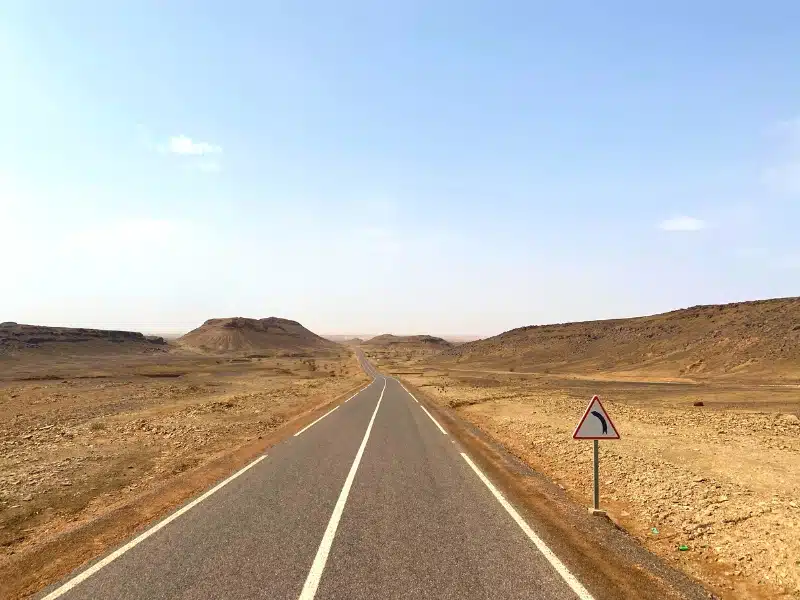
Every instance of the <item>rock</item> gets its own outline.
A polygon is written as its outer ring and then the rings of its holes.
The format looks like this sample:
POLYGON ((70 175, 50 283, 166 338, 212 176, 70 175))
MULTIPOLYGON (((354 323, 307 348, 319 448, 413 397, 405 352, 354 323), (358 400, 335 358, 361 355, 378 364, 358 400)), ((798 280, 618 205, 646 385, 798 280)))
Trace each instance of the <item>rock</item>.
POLYGON ((693 403, 693 406, 697 407, 701 407, 704 406, 704 402, 702 401, 697 401, 693 403))

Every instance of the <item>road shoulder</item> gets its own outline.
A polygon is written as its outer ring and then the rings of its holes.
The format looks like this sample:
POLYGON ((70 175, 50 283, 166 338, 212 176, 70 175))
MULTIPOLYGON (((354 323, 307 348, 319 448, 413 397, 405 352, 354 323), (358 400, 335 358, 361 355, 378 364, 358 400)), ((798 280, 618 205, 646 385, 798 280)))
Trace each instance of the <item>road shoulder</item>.
POLYGON ((434 402, 422 391, 400 377, 403 384, 430 412, 458 442, 481 469, 555 553, 597 598, 633 598, 657 600, 671 598, 705 599, 712 597, 707 590, 645 549, 632 537, 608 519, 590 516, 585 507, 578 506, 569 499, 561 488, 511 454, 499 443, 449 409, 434 402))

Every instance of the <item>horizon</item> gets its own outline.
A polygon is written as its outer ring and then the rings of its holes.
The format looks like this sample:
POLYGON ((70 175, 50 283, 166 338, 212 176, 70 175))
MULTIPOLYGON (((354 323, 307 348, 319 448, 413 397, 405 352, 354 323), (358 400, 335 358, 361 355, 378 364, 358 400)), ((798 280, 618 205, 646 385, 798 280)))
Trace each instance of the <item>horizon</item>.
POLYGON ((620 2, 539 7, 514 2, 491 5, 436 3, 265 6, 254 2, 239 12, 207 1, 185 6, 143 2, 123 6, 84 0, 77 7, 32 0, 0 8, 0 66, 7 75, 0 99, 0 213, 6 252, 0 321, 141 331, 167 335, 190 331, 215 314, 283 314, 313 331, 376 331, 384 333, 455 331, 480 339, 525 326, 653 315, 685 307, 797 296, 800 279, 800 144, 800 41, 793 27, 800 10, 787 0, 764 7, 733 3, 724 12, 687 2, 647 8, 620 2))
POLYGON ((158 335, 168 338, 177 338, 199 327, 208 320, 213 319, 242 318, 257 319, 268 318, 280 318, 295 321, 310 331, 324 338, 330 338, 334 337, 348 339, 358 338, 366 341, 374 337, 388 334, 402 337, 420 335, 429 335, 452 341, 474 341, 496 336, 517 329, 534 326, 546 326, 642 318, 683 311, 691 309, 736 304, 791 300, 800 299, 800 296, 785 296, 773 298, 762 298, 718 304, 698 304, 669 309, 663 312, 576 321, 530 323, 523 325, 518 325, 502 331, 481 335, 469 333, 442 333, 427 331, 414 331, 410 332, 394 331, 383 331, 379 333, 362 333, 358 334, 346 333, 318 332, 308 327, 302 322, 287 316, 271 315, 267 317, 249 317, 241 315, 221 317, 210 317, 187 330, 179 329, 156 329, 144 328, 134 329, 123 327, 98 327, 84 324, 28 323, 0 318, 0 323, 11 322, 18 324, 51 327, 62 327, 112 329, 131 331, 137 331, 146 335, 158 335))

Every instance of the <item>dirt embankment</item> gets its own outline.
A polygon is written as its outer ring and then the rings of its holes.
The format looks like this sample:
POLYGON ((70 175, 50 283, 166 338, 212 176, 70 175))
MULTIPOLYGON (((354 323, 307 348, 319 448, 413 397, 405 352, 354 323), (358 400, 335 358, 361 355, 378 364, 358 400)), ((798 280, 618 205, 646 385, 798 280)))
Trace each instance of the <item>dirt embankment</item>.
POLYGON ((0 359, 0 598, 15 598, 32 592, 100 553, 145 524, 244 464, 251 456, 238 450, 269 439, 294 421, 368 381, 353 355, 266 358, 218 357, 175 353, 55 357, 48 354, 0 359))
POLYGON ((434 402, 453 409, 509 449, 515 455, 562 486, 573 499, 587 506, 591 503, 592 467, 591 443, 571 440, 572 431, 592 394, 600 394, 623 439, 601 443, 601 501, 612 517, 649 548, 710 586, 724 598, 800 598, 800 387, 744 384, 676 384, 597 381, 457 372, 429 372, 402 375, 434 402))
POLYGON ((800 382, 800 297, 696 307, 645 317, 523 327, 483 340, 467 343, 445 351, 435 357, 435 363, 444 367, 478 368, 502 371, 571 374, 593 376, 614 374, 632 378, 670 378, 752 380, 757 382, 769 377, 774 382, 800 382))

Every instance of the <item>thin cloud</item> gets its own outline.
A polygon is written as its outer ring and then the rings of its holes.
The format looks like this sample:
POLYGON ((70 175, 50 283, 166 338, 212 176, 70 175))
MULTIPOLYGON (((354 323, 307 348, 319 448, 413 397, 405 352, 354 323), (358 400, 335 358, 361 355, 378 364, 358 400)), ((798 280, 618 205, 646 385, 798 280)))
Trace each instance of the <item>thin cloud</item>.
POLYGON ((194 141, 190 138, 183 135, 171 137, 168 143, 167 150, 172 153, 182 155, 187 155, 200 156, 210 154, 217 154, 222 152, 221 147, 207 142, 194 141))
POLYGON ((698 231, 706 228, 706 223, 702 220, 697 218, 686 216, 679 216, 662 221, 659 225, 659 229, 666 231, 698 231))

